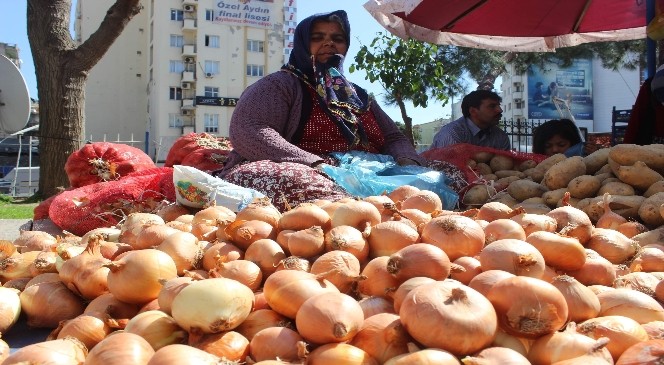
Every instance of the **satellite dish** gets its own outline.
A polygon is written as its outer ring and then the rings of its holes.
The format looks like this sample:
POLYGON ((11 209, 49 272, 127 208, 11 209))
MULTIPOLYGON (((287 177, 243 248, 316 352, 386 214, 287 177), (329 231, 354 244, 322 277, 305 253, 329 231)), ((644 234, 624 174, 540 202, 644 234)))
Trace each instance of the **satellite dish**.
POLYGON ((26 126, 29 120, 31 104, 27 85, 18 67, 9 59, 3 55, 0 55, 0 133, 12 134, 20 130, 26 126))

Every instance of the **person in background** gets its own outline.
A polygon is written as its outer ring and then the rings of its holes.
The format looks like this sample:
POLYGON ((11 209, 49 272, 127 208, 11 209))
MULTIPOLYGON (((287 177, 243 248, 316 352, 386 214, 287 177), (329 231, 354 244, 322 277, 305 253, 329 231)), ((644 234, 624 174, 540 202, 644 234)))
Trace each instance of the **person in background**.
POLYGON ((664 143, 664 101, 664 65, 658 68, 654 76, 647 78, 641 86, 631 112, 626 131, 624 136, 623 143, 643 145, 664 143))
POLYGON ((535 91, 534 91, 532 99, 534 103, 538 104, 543 101, 547 100, 543 93, 542 86, 543 88, 543 83, 538 81, 535 85, 535 91))
POLYGON ((444 147, 459 143, 466 143, 475 145, 503 150, 511 150, 511 145, 509 137, 498 125, 502 117, 501 98, 497 93, 487 90, 475 90, 464 97, 460 106, 464 116, 443 126, 440 131, 436 133, 430 149, 444 147))
POLYGON ((345 10, 313 15, 304 19, 297 25, 294 36, 294 46, 287 64, 278 71, 266 76, 247 88, 240 97, 230 122, 229 137, 234 148, 222 169, 214 174, 231 183, 259 191, 272 199, 272 203, 282 211, 287 207, 319 199, 336 200, 348 196, 347 192, 321 171, 322 164, 338 164, 329 154, 333 152, 361 151, 392 156, 399 165, 426 165, 427 161, 418 154, 411 143, 400 131, 394 122, 363 89, 347 80, 343 73, 343 62, 350 43, 350 25, 345 10))
POLYGON ((568 119, 561 119, 559 120, 550 120, 535 128, 533 132, 533 152, 549 156, 560 153, 564 153, 567 157, 578 156, 583 156, 591 153, 599 149, 599 145, 589 144, 583 142, 578 128, 574 122, 568 119))

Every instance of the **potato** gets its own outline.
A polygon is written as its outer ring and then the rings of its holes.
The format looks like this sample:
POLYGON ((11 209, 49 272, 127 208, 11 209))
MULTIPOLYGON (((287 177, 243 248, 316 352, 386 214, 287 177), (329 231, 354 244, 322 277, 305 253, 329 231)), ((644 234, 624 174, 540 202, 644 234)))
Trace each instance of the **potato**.
POLYGON ((494 153, 490 152, 478 152, 473 155, 472 159, 477 162, 480 163, 488 163, 495 155, 494 153))
POLYGON ((535 168, 537 165, 537 163, 533 160, 527 160, 518 164, 517 170, 522 171, 522 172, 527 170, 531 168, 535 168))
POLYGON ((612 181, 602 185, 596 195, 598 196, 602 196, 607 193, 613 196, 614 195, 628 196, 635 195, 635 190, 631 185, 624 183, 620 181, 612 181))
MULTIPOLYGON (((610 183, 617 182, 621 182, 622 184, 622 181, 616 177, 608 177, 601 180, 602 187, 603 186, 610 183)), ((611 175, 613 175, 612 173, 611 175)))
POLYGON ((469 159, 466 164, 468 167, 472 169, 476 167, 477 163, 477 162, 471 159, 469 159))
POLYGON ((652 195, 644 200, 639 209, 638 214, 641 219, 643 223, 649 226, 654 227, 660 226, 664 224, 664 218, 660 213, 660 208, 663 203, 664 205, 664 192, 660 192, 652 195))
POLYGON ((582 157, 578 156, 573 156, 557 163, 547 170, 541 183, 551 190, 567 187, 571 180, 579 176, 586 174, 586 168, 582 157))
POLYGON ((512 208, 513 208, 519 205, 519 201, 518 201, 511 196, 505 191, 501 191, 489 199, 489 202, 499 202, 504 204, 512 208))
POLYGON ((474 168, 474 169, 478 174, 483 176, 484 175, 493 174, 493 172, 488 164, 484 163, 477 163, 477 164, 474 168))
POLYGON ((636 161, 633 165, 629 166, 624 165, 619 167, 615 173, 620 180, 642 191, 646 190, 653 184, 664 179, 658 172, 652 169, 645 163, 641 161, 636 161))
POLYGON ((513 182, 515 181, 522 180, 518 177, 514 176, 510 176, 508 177, 500 178, 495 181, 494 186, 498 191, 504 190, 506 188, 513 182))
POLYGON ((664 180, 661 180, 654 183, 644 192, 643 196, 647 198, 659 192, 664 192, 664 180))
POLYGON ((497 180, 497 179, 496 175, 492 174, 485 174, 487 175, 482 175, 482 178, 488 181, 497 180))
POLYGON ((542 194, 542 198, 544 199, 545 204, 546 204, 550 207, 556 207, 557 203, 564 195, 567 190, 566 188, 559 188, 561 189, 551 190, 546 192, 542 194))
POLYGON ((489 165, 493 171, 508 170, 512 170, 514 167, 514 162, 512 158, 508 156, 496 155, 490 160, 489 165))
MULTIPOLYGON (((609 206, 612 211, 628 219, 638 217, 638 211, 645 198, 641 196, 621 196, 617 195, 615 196, 611 196, 611 201, 609 206)), ((590 198, 587 204, 584 202, 579 202, 578 207, 586 213, 594 223, 599 219, 604 212, 603 203, 603 196, 592 198, 590 198)))
POLYGON ((551 167, 557 163, 561 161, 566 160, 567 158, 564 154, 560 153, 559 154, 555 154, 551 156, 550 156, 538 164, 536 168, 541 170, 545 172, 551 167))
POLYGON ((617 181, 621 181, 614 176, 613 173, 609 172, 610 173, 595 174, 594 176, 598 178, 603 186, 606 183, 617 180, 617 181))
POLYGON ((546 204, 540 203, 531 202, 525 203, 527 202, 522 202, 519 206, 523 208, 524 209, 526 213, 535 214, 545 214, 551 211, 552 209, 548 206, 546 204))
POLYGON ((515 170, 499 170, 494 172, 494 173, 498 178, 513 177, 521 178, 521 179, 526 177, 526 176, 523 172, 515 170))
POLYGON ((541 197, 544 192, 549 191, 546 187, 538 183, 528 180, 523 179, 512 182, 507 188, 507 191, 512 197, 521 202, 527 199, 535 197, 541 197))
POLYGON ((619 165, 628 166, 634 165, 635 162, 640 161, 646 164, 650 168, 660 173, 664 173, 664 145, 658 144, 654 144, 642 146, 631 144, 620 144, 610 148, 609 158, 619 165))
POLYGON ((594 173, 596 176, 601 174, 608 173, 612 173, 612 171, 611 167, 609 163, 607 163, 594 173))
POLYGON ((521 203, 525 203, 529 204, 531 203, 536 204, 534 203, 541 204, 546 204, 543 198, 541 197, 534 197, 526 199, 521 203))
POLYGON ((465 205, 470 206, 480 206, 487 202, 490 196, 489 189, 493 188, 480 184, 471 187, 464 195, 461 202, 465 205))
POLYGON ((610 150, 609 148, 601 148, 587 156, 583 157, 584 163, 586 165, 586 169, 588 174, 594 174, 604 166, 608 163, 608 157, 610 150))
POLYGON ((527 177, 536 182, 540 183, 542 180, 544 176, 545 171, 541 169, 537 168, 530 168, 532 169, 525 170, 524 173, 527 177))
POLYGON ((593 197, 597 195, 597 191, 601 188, 601 182, 597 177, 590 175, 581 175, 571 180, 567 187, 567 188, 570 193, 571 197, 580 199, 593 197))

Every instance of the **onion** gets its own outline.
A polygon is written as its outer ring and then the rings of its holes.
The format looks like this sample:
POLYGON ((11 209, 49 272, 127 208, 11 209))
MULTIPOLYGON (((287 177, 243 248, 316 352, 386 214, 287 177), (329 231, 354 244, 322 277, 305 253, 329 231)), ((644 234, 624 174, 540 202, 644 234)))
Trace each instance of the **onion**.
POLYGON ((648 340, 648 335, 644 328, 637 322, 629 318, 622 316, 605 316, 589 319, 578 325, 577 330, 580 333, 594 339, 606 338, 610 339, 606 347, 609 351, 615 362, 626 349, 639 342, 648 340))
POLYGON ((225 278, 232 279, 241 283, 253 291, 255 291, 259 289, 262 282, 262 273, 260 267, 251 261, 243 260, 235 260, 225 263, 220 261, 215 269, 210 271, 210 277, 217 278, 225 278))
POLYGON ((15 351, 4 360, 3 364, 39 364, 72 365, 83 364, 86 360, 86 356, 88 352, 84 345, 76 339, 71 338, 52 340, 30 344, 15 351))
POLYGON ((510 335, 498 328, 495 339, 491 346, 496 347, 501 347, 508 348, 515 351, 524 356, 527 356, 532 340, 525 339, 510 335))
POLYGON ((368 296, 378 296, 387 297, 389 291, 396 289, 401 282, 388 271, 387 266, 389 259, 387 256, 381 256, 373 259, 364 267, 361 274, 367 278, 357 283, 358 285, 357 290, 362 294, 368 296))
POLYGON ((619 225, 616 230, 625 235, 626 237, 631 238, 635 237, 635 236, 648 231, 647 227, 640 223, 635 221, 629 221, 619 225))
POLYGON ((424 243, 412 243, 392 254, 387 262, 387 271, 393 275, 400 283, 411 278, 420 276, 440 280, 447 278, 450 272, 450 263, 449 259, 443 250, 436 246, 424 243))
POLYGON ((235 245, 241 249, 246 250, 254 241, 261 239, 276 239, 277 232, 276 228, 269 223, 258 220, 250 220, 246 221, 242 220, 236 220, 224 228, 225 233, 235 245))
POLYGON ((366 352, 381 364, 394 357, 399 355, 408 353, 408 348, 407 344, 411 339, 401 323, 398 315, 389 313, 381 313, 365 319, 359 331, 349 343, 349 344, 361 349, 366 352))
POLYGON ((154 354, 154 350, 146 340, 136 334, 124 332, 117 332, 108 336, 100 342, 90 352, 85 360, 85 365, 116 365, 139 364, 147 364, 150 359, 154 354))
POLYGON ((428 277, 414 277, 404 281, 402 284, 401 283, 398 287, 391 296, 392 296, 394 304, 393 305, 393 309, 395 313, 399 312, 401 305, 405 297, 415 288, 429 283, 437 281, 428 277))
POLYGON ((609 340, 605 338, 597 340, 583 335, 577 332, 574 324, 567 326, 565 331, 545 335, 535 340, 532 345, 528 354, 528 358, 534 365, 541 364, 550 364, 555 362, 562 361, 590 354, 594 354, 602 357, 609 361, 611 360, 611 355, 605 348, 609 340))
POLYGON ((158 215, 150 213, 130 213, 125 219, 121 226, 121 231, 118 240, 121 242, 134 246, 138 236, 142 230, 151 225, 164 225, 165 221, 158 215))
POLYGON ((232 279, 220 278, 211 278, 192 283, 180 291, 173 301, 171 310, 172 316, 180 327, 192 334, 215 333, 234 329, 247 317, 253 307, 254 297, 253 292, 246 286, 232 279), (225 303, 225 305, 210 305, 210 303, 225 303))
POLYGON ((423 212, 428 213, 439 211, 443 209, 443 203, 440 197, 435 193, 431 191, 427 190, 421 190, 409 196, 401 201, 401 209, 417 209, 423 212))
POLYGON ((277 264, 276 271, 285 270, 296 270, 306 272, 310 272, 311 263, 306 259, 300 257, 294 256, 290 256, 283 259, 277 264))
POLYGON ((664 340, 664 321, 653 321, 641 325, 648 335, 649 339, 657 339, 664 340))
POLYGON ((482 272, 482 266, 480 261, 474 257, 464 256, 454 260, 451 266, 451 271, 450 278, 458 281, 464 284, 464 285, 468 285, 473 278, 482 272))
POLYGON ((593 250, 589 249, 585 249, 586 259, 584 264, 580 269, 566 272, 568 275, 572 276, 586 286, 597 285, 612 286, 614 281, 616 278, 616 270, 612 263, 593 250))
POLYGON ((414 186, 410 185, 402 185, 397 187, 386 195, 394 202, 400 202, 417 193, 420 192, 420 189, 414 186))
POLYGON ((304 357, 306 353, 306 344, 301 336, 297 332, 285 327, 271 327, 262 330, 255 334, 251 340, 249 346, 249 355, 251 359, 257 362, 264 360, 275 359, 292 362, 298 361, 304 357))
POLYGON ((290 320, 284 316, 270 309, 259 309, 261 310, 256 310, 250 313, 247 317, 236 329, 239 334, 243 335, 246 339, 251 340, 260 330, 271 327, 286 327, 291 328, 293 327, 290 320))
POLYGON ((490 222, 484 227, 485 239, 486 245, 500 239, 510 238, 513 239, 526 240, 526 235, 525 231, 521 225, 513 220, 509 219, 497 219, 491 222, 490 222))
POLYGON ((604 208, 604 211, 597 221, 595 225, 597 228, 601 228, 617 230, 620 225, 627 222, 627 219, 611 210, 610 205, 612 199, 609 193, 604 193, 602 201, 599 205, 604 208))
POLYGON ((476 275, 468 284, 469 287, 477 291, 485 296, 490 288, 496 283, 504 279, 515 276, 514 274, 501 270, 487 270, 476 275))
POLYGON ((360 306, 364 314, 364 318, 366 319, 374 315, 382 313, 396 313, 393 303, 388 299, 383 297, 375 296, 370 296, 364 298, 359 301, 360 306))
POLYGON ((60 281, 48 281, 34 284, 29 286, 20 294, 21 308, 23 312, 27 315, 27 323, 29 327, 52 328, 56 328, 60 321, 71 319, 83 313, 85 307, 80 297, 72 292, 60 281))
POLYGON ((166 222, 174 221, 174 220, 183 215, 191 214, 188 207, 175 203, 171 203, 166 205, 165 205, 158 209, 156 213, 159 216, 166 222))
POLYGON ((93 299, 104 293, 108 292, 107 278, 110 270, 105 265, 112 262, 102 256, 100 250, 100 235, 90 237, 85 251, 79 255, 65 261, 59 270, 59 274, 62 281, 70 290, 88 300, 93 299))
POLYGON ((614 288, 627 288, 638 291, 642 292, 650 296, 654 296, 655 294, 656 286, 662 281, 654 275, 650 273, 642 272, 634 272, 619 276, 614 283, 614 288))
POLYGON ((638 252, 630 264, 630 271, 659 272, 664 272, 664 244, 650 244, 643 247, 638 252))
POLYGON ((655 243, 656 244, 661 243, 662 239, 664 236, 664 225, 659 227, 636 235, 631 238, 638 243, 641 247, 651 244, 655 243))
POLYGON ((147 363, 147 365, 187 365, 210 364, 219 364, 223 360, 212 354, 191 346, 179 344, 171 344, 156 351, 147 363))
POLYGON ((547 265, 563 271, 580 269, 584 265, 586 258, 585 248, 579 243, 578 239, 561 235, 557 233, 543 231, 539 231, 529 235, 526 241, 535 247, 542 255, 547 265))
POLYGON ((40 253, 40 251, 30 251, 9 257, 0 261, 0 280, 6 281, 13 279, 28 277, 32 277, 31 265, 40 253))
POLYGON ((88 314, 96 316, 100 318, 127 319, 134 317, 140 309, 138 305, 120 301, 110 293, 105 293, 94 299, 85 307, 84 314, 88 314))
POLYGON ((160 224, 155 224, 153 225, 147 226, 137 233, 136 239, 132 245, 131 245, 133 249, 139 249, 154 248, 159 245, 169 236, 173 234, 181 231, 175 228, 160 224))
POLYGON ((415 287, 403 300, 399 313, 401 321, 408 332, 414 339, 426 346, 445 350, 457 355, 469 354, 487 347, 495 338, 497 327, 496 313, 488 299, 476 291, 454 280, 447 279, 415 287))
POLYGON ((291 255, 307 258, 311 258, 319 255, 323 253, 325 248, 324 245, 324 230, 319 226, 313 226, 303 230, 299 230, 290 235, 288 241, 288 249, 291 255))
POLYGON ((229 209, 223 206, 212 206, 196 212, 190 222, 192 225, 203 224, 211 226, 215 226, 218 221, 234 221, 236 218, 236 214, 229 209))
POLYGON ((350 226, 338 226, 333 228, 325 234, 324 242, 325 244, 325 251, 341 250, 346 251, 354 255, 362 263, 366 263, 368 259, 370 249, 366 239, 358 229, 350 226))
POLYGON ((32 278, 18 278, 16 279, 12 279, 8 281, 5 282, 2 286, 2 287, 9 288, 18 289, 16 290, 22 291, 25 289, 26 285, 32 278))
POLYGON ((660 321, 664 320, 664 308, 653 298, 641 292, 629 289, 620 288, 602 293, 597 295, 601 305, 600 316, 620 315, 631 318, 641 324, 653 321, 660 321))
POLYGON ((271 239, 261 239, 253 242, 246 250, 244 259, 255 263, 260 269, 265 279, 267 277, 276 271, 279 262, 286 258, 286 253, 277 242, 271 239))
POLYGON ((307 355, 307 360, 309 364, 329 365, 336 365, 340 364, 351 365, 378 365, 378 362, 363 350, 351 345, 343 343, 331 343, 320 346, 307 355))
POLYGON ((362 199, 362 200, 370 203, 374 205, 379 211, 383 210, 386 204, 389 205, 394 205, 395 202, 386 195, 375 195, 373 196, 369 196, 362 199))
POLYGON ((90 315, 82 314, 70 320, 62 321, 57 329, 51 332, 47 339, 49 340, 58 339, 64 339, 68 337, 74 337, 83 343, 87 349, 91 349, 106 337, 113 329, 106 323, 105 319, 90 315))
POLYGON ((20 291, 15 289, 10 288, 0 287, 0 333, 6 333, 18 320, 21 312, 20 291))
POLYGON ((192 283, 195 280, 191 277, 187 276, 177 277, 169 280, 165 280, 161 281, 162 287, 157 298, 160 310, 167 314, 171 315, 171 308, 172 302, 176 295, 185 287, 192 283))
POLYGON ((11 241, 5 240, 0 240, 0 260, 3 260, 13 255, 17 252, 16 247, 11 241))
POLYGON ((447 255, 451 261, 463 256, 472 256, 476 255, 481 251, 485 241, 485 237, 484 232, 480 225, 470 218, 459 215, 447 215, 434 218, 422 228, 422 241, 432 244, 442 249, 447 255))
POLYGON ((203 269, 207 270, 211 270, 215 268, 220 256, 226 262, 230 261, 244 258, 244 252, 236 246, 230 243, 226 242, 219 242, 209 247, 204 251, 202 261, 201 260, 203 269))
POLYGON ((572 322, 579 322, 598 316, 600 309, 600 302, 595 293, 572 277, 566 275, 562 275, 554 278, 551 284, 559 290, 563 295, 567 304, 568 310, 568 320, 572 322))
POLYGON ((129 320, 124 328, 125 332, 137 334, 146 340, 152 347, 156 351, 165 346, 184 342, 187 337, 187 333, 179 327, 175 320, 167 314, 159 310, 150 310, 141 313, 129 320))
POLYGON ((525 210, 521 207, 514 209, 505 204, 500 202, 495 201, 486 203, 480 207, 475 219, 481 220, 485 220, 489 222, 499 219, 509 219, 517 215, 525 213, 525 210))
POLYGON ((55 247, 58 243, 57 239, 49 233, 42 231, 24 231, 22 230, 17 238, 12 242, 21 254, 22 253, 33 251, 49 251, 53 247, 55 247))
POLYGON ((290 254, 288 250, 288 240, 290 237, 290 235, 297 231, 291 230, 281 230, 277 235, 275 241, 279 244, 286 255, 290 254))
POLYGON ((322 293, 331 291, 338 292, 338 290, 332 283, 313 274, 301 271, 293 270, 284 270, 276 272, 266 279, 263 289, 267 301, 271 308, 277 312, 289 318, 294 319, 301 305, 309 298, 322 293))
POLYGON ((32 274, 31 276, 35 276, 44 273, 57 273, 58 271, 56 265, 59 257, 56 252, 50 251, 41 251, 36 257, 31 266, 32 274))
POLYGON ((236 214, 236 220, 259 220, 268 223, 278 229, 278 224, 281 214, 277 208, 272 204, 270 198, 257 198, 247 205, 236 214))
POLYGON ((309 228, 313 226, 320 226, 325 231, 329 230, 331 222, 330 215, 324 210, 315 204, 309 203, 302 203, 292 209, 284 212, 279 220, 279 230, 291 230, 296 231, 309 228))
POLYGON ((461 364, 455 356, 446 351, 437 349, 424 349, 420 350, 412 351, 408 354, 398 355, 387 361, 384 365, 400 365, 421 364, 452 365, 457 365, 461 364))
POLYGON ((413 228, 406 224, 400 221, 389 221, 379 223, 372 227, 371 233, 367 239, 370 247, 370 257, 373 258, 380 256, 389 256, 401 249, 419 241, 419 235, 417 228, 413 228))
POLYGON ((500 326, 505 332, 519 337, 534 338, 553 333, 563 327, 567 320, 568 314, 568 308, 564 297, 557 288, 550 284, 541 280, 524 276, 516 276, 498 281, 487 293, 487 297, 495 308, 500 326))
POLYGON ((531 364, 528 359, 518 352, 508 348, 496 347, 491 347, 483 350, 471 357, 466 357, 462 359, 463 365, 473 365, 496 364, 525 365, 529 365, 531 364))
POLYGON ((226 360, 227 361, 244 361, 249 352, 249 340, 237 332, 233 331, 210 334, 204 336, 196 342, 189 345, 226 360))
POLYGON ((299 334, 310 343, 321 344, 336 342, 344 342, 352 339, 359 330, 364 320, 364 315, 358 302, 353 298, 346 294, 335 292, 328 292, 310 298, 305 301, 297 312, 296 319, 296 327, 299 334))
POLYGON ((660 302, 664 302, 664 280, 662 280, 655 288, 655 296, 660 302))
POLYGON ((511 217, 510 219, 520 224, 524 230, 527 236, 534 232, 538 231, 542 231, 555 232, 557 228, 557 223, 555 219, 546 215, 540 214, 536 214, 524 213, 511 217))
POLYGON ((189 223, 185 223, 177 220, 173 220, 175 221, 166 222, 165 226, 167 227, 174 228, 181 231, 191 233, 193 228, 191 224, 189 223))
POLYGON ((168 280, 177 276, 177 268, 172 258, 167 254, 159 250, 153 249, 145 249, 130 252, 122 258, 106 265, 110 270, 107 281, 109 291, 119 300, 130 303, 143 304, 157 298, 161 289, 160 280, 168 280))
POLYGON ((524 241, 511 239, 497 240, 483 249, 479 256, 479 260, 484 271, 491 270, 501 270, 506 271, 515 275, 539 278, 543 275, 545 268, 545 260, 541 253, 532 245, 524 241))
POLYGON ((344 251, 334 250, 326 253, 317 258, 313 263, 310 270, 311 273, 328 280, 343 293, 350 293, 354 283, 364 278, 360 275, 360 262, 355 256, 348 252, 344 251))
POLYGON ((588 248, 592 249, 611 262, 615 264, 621 264, 633 256, 636 252, 638 244, 617 231, 609 229, 595 228, 587 244, 588 248))
POLYGON ((364 237, 369 237, 370 227, 374 226, 381 222, 381 215, 378 209, 371 203, 363 201, 351 201, 338 207, 334 212, 331 218, 331 226, 336 227, 345 225, 353 227, 363 232, 364 237))
POLYGON ((617 365, 656 365, 660 364, 664 358, 664 340, 650 340, 638 343, 632 346, 625 351, 615 364, 617 365))
MULTIPOLYGON (((578 239, 581 244, 585 246, 592 234, 593 226, 591 221, 587 214, 580 210, 569 205, 565 205, 554 209, 548 213, 546 215, 555 219, 557 223, 557 227, 556 231, 564 235, 575 237, 578 239)), ((565 194, 569 200, 569 193, 565 194)))

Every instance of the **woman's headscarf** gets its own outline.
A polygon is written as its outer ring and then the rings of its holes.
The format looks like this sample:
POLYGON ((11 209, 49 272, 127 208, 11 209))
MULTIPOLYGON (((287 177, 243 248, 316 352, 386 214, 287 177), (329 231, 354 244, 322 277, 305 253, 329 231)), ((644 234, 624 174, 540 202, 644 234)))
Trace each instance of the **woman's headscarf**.
POLYGON ((315 56, 310 54, 310 35, 313 24, 319 20, 329 21, 330 16, 336 15, 341 22, 342 28, 346 36, 347 45, 350 45, 350 25, 346 12, 342 10, 332 12, 313 15, 302 20, 296 27, 294 37, 294 46, 289 58, 289 63, 281 68, 292 73, 314 88, 317 92, 319 104, 323 109, 339 127, 351 147, 360 143, 364 144, 368 143, 366 135, 356 114, 361 114, 367 111, 370 105, 367 94, 365 91, 350 83, 343 75, 343 62, 345 55, 337 55, 332 57, 324 64, 316 62, 315 56))

